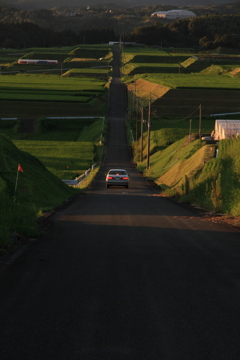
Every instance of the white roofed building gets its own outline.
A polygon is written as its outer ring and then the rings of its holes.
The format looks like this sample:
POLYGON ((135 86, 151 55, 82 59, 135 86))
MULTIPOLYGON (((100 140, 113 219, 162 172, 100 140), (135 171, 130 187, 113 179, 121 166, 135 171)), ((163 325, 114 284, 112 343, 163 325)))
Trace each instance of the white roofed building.
POLYGON ((216 120, 215 123, 215 127, 214 129, 213 136, 215 140, 230 139, 240 136, 240 120, 216 120))
POLYGON ((192 17, 196 17, 196 14, 191 11, 187 10, 170 10, 168 11, 161 11, 155 12, 151 14, 151 17, 160 17, 162 18, 175 20, 180 19, 188 18, 192 17))

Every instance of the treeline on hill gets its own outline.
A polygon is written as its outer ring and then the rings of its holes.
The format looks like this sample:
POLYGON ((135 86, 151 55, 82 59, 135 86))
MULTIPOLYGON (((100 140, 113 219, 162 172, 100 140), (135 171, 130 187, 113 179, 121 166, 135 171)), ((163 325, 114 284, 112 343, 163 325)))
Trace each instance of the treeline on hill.
POLYGON ((104 29, 90 29, 76 33, 70 30, 65 30, 58 32, 45 28, 41 28, 37 25, 27 22, 17 24, 6 24, 0 23, 0 47, 7 48, 16 48, 41 47, 68 46, 83 43, 90 44, 103 43, 107 43, 110 41, 114 41, 118 39, 112 28, 104 29))
MULTIPOLYGON (((156 21, 155 24, 138 27, 134 30, 128 33, 124 34, 124 41, 142 43, 147 45, 185 47, 199 46, 203 49, 213 49, 220 46, 240 49, 240 14, 238 15, 219 15, 203 16, 178 20, 167 24, 162 24, 156 21)), ((116 41, 120 38, 115 34, 113 28, 91 28, 77 32, 70 30, 54 31, 48 28, 43 28, 30 22, 10 23, 8 24, 0 22, 0 47, 7 48, 47 47, 73 45, 83 43, 88 44, 107 43, 110 41, 116 41)))
POLYGON ((150 25, 139 27, 133 31, 125 35, 125 41, 134 41, 139 43, 143 43, 147 45, 172 46, 182 47, 183 46, 199 46, 203 49, 212 49, 221 46, 235 48, 240 48, 240 14, 238 15, 220 15, 203 16, 192 18, 177 20, 169 24, 164 25, 157 23, 150 25))

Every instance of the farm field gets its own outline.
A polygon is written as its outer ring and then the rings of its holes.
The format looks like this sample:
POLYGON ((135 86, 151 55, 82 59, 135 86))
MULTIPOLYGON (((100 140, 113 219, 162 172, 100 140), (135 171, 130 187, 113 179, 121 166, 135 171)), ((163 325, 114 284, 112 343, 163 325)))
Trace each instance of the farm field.
POLYGON ((99 65, 107 64, 111 59, 112 55, 111 50, 111 46, 107 45, 76 45, 78 46, 53 48, 30 48, 18 50, 14 49, 0 49, 0 58, 1 74, 3 75, 11 72, 13 73, 33 71, 51 71, 60 74, 62 68, 64 68, 72 62, 71 67, 77 67, 73 60, 77 58, 82 65, 81 67, 90 67, 93 65, 93 61, 99 65), (58 65, 38 65, 30 65, 18 64, 17 62, 19 58, 23 59, 58 60, 58 65), (103 63, 98 59, 103 58, 103 63))
POLYGON ((0 121, 0 134, 5 136, 12 140, 15 145, 21 150, 29 153, 41 161, 47 169, 62 180, 73 179, 90 168, 95 161, 102 161, 99 157, 100 152, 99 147, 100 140, 103 140, 106 125, 105 118, 84 118, 82 119, 42 119, 38 125, 38 130, 34 133, 22 133, 15 130, 19 127, 19 120, 11 121, 0 121))
POLYGON ((19 51, 13 50, 0 50, 0 64, 1 68, 0 85, 0 117, 33 117, 37 118, 47 116, 77 116, 104 115, 107 111, 107 85, 110 67, 109 64, 112 56, 111 47, 107 45, 80 45, 75 47, 53 48, 32 48, 19 51), (58 60, 58 65, 47 65, 17 64, 18 58, 33 59, 39 59, 58 60))
POLYGON ((33 141, 29 140, 15 140, 14 143, 20 150, 25 151, 29 153, 37 158, 43 163, 45 167, 55 175, 61 179, 73 179, 79 176, 83 173, 93 164, 94 158, 94 144, 90 142, 82 142, 60 141, 44 141, 38 140, 33 141))
POLYGON ((111 48, 107 46, 80 46, 55 49, 26 49, 25 53, 8 50, 8 52, 0 50, 0 61, 2 65, 2 75, 0 79, 0 118, 18 118, 14 121, 0 120, 0 133, 12 140, 19 149, 32 155, 41 161, 48 170, 61 179, 73 179, 90 168, 95 160, 100 161, 101 152, 98 145, 104 129, 103 119, 107 111, 107 98, 108 92, 106 84, 108 69, 91 69, 92 64, 98 64, 102 66, 105 60, 100 61, 98 57, 107 57, 106 61, 107 65, 111 59, 111 48), (67 73, 60 76, 60 72, 45 72, 46 67, 39 65, 20 65, 16 63, 19 57, 41 59, 57 59, 60 65, 54 67, 60 69, 61 64, 64 71, 65 63, 70 63, 74 66, 70 71, 80 73, 81 77, 73 78, 67 73), (25 120, 36 123, 34 132, 21 132, 21 125, 25 120), (6 74, 9 70, 17 71, 21 68, 21 73, 6 74), (84 77, 86 68, 89 73, 88 77, 84 77), (75 67, 80 62, 81 68, 75 67), (49 117, 58 119, 47 119, 49 117), (99 73, 104 77, 100 78, 99 73))
POLYGON ((213 114, 217 114, 235 112, 239 111, 240 82, 239 73, 239 55, 199 54, 193 51, 184 52, 180 51, 140 48, 125 48, 126 54, 122 55, 124 63, 122 67, 123 79, 127 85, 130 95, 129 101, 132 103, 132 97, 137 96, 144 103, 151 97, 152 106, 158 118, 167 117, 182 118, 196 116, 200 105, 202 106, 202 116, 208 117, 213 114))
POLYGON ((133 49, 127 48, 124 56, 123 79, 128 87, 128 128, 132 130, 131 137, 135 160, 139 169, 159 186, 163 192, 163 196, 170 196, 183 202, 196 205, 206 210, 238 217, 240 213, 239 188, 237 181, 239 177, 239 138, 222 140, 217 144, 213 142, 199 141, 199 133, 209 135, 214 130, 215 120, 223 118, 236 120, 240 118, 239 98, 240 94, 239 61, 239 56, 230 56, 210 54, 183 53, 179 51, 173 54, 155 49, 133 49), (142 115, 140 109, 143 109, 143 120, 148 119, 149 104, 151 105, 150 160, 150 167, 147 169, 147 122, 144 121, 142 138, 140 132, 140 120, 142 115))

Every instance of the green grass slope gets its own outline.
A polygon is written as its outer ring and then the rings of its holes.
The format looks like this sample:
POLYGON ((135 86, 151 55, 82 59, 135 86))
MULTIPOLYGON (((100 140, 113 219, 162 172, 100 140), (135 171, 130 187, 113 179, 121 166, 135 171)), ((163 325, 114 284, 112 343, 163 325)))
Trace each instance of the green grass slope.
MULTIPOLYGON (((218 145, 206 144, 205 142, 199 143, 200 140, 190 141, 188 136, 175 142, 163 150, 159 150, 150 156, 150 169, 146 172, 146 157, 142 164, 138 163, 138 167, 144 171, 145 175, 153 179, 156 184, 159 185, 165 195, 172 196, 182 201, 196 205, 210 211, 227 214, 233 216, 240 216, 240 160, 239 156, 240 138, 221 140, 218 145), (218 157, 216 151, 218 147, 218 157)), ((135 146, 139 149, 139 143, 135 146)))
POLYGON ((9 239, 14 240, 15 233, 24 236, 36 236, 37 231, 36 220, 41 211, 51 209, 73 195, 78 191, 71 188, 66 185, 58 178, 46 169, 40 161, 28 153, 21 151, 8 139, 0 134, 0 196, 1 200, 0 215, 1 230, 0 231, 0 249, 10 244, 9 239), (23 172, 17 170, 20 163, 23 170, 23 172))

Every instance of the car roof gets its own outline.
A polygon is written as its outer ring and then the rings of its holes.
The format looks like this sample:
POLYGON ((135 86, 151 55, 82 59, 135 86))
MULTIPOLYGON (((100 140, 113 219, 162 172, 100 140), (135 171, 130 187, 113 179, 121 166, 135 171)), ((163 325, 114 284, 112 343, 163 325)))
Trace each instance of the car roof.
POLYGON ((127 171, 124 169, 111 169, 108 171, 127 171))

